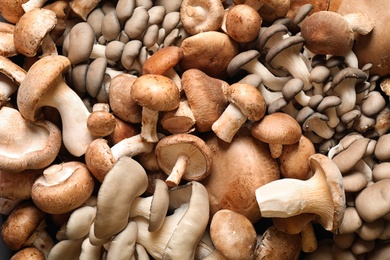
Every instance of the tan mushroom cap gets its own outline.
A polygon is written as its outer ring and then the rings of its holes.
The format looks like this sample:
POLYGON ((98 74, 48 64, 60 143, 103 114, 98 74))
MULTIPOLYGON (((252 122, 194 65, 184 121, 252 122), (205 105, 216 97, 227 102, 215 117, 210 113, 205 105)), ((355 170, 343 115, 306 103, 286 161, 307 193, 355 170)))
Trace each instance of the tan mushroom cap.
POLYGON ((326 54, 338 56, 342 56, 348 53, 352 48, 354 41, 354 34, 352 29, 345 18, 341 15, 335 12, 327 11, 319 11, 304 19, 301 26, 301 34, 305 41, 305 47, 315 54, 326 54))
POLYGON ((14 40, 15 46, 18 52, 28 57, 32 57, 36 55, 46 35, 56 26, 57 20, 55 12, 51 10, 43 8, 36 8, 30 11, 29 11, 23 15, 15 25, 14 40))
POLYGON ((0 170, 0 193, 2 198, 13 200, 19 200, 17 199, 26 200, 31 198, 31 189, 36 179, 41 176, 43 170, 27 170, 20 172, 8 172, 0 170))
POLYGON ((23 260, 27 259, 34 260, 44 260, 45 258, 43 254, 38 248, 31 246, 32 247, 27 247, 20 250, 13 255, 10 259, 11 260, 23 260))
POLYGON ((181 48, 176 46, 166 46, 168 47, 161 48, 145 61, 142 68, 142 74, 156 74, 163 75, 171 68, 177 65, 183 57, 183 52, 181 48))
POLYGON ((0 9, 0 15, 6 20, 10 23, 14 24, 18 23, 17 22, 24 13, 25 13, 22 7, 23 2, 24 3, 28 1, 26 0, 5 0, 1 2, 0 9))
POLYGON ((178 107, 180 100, 180 94, 178 88, 174 82, 170 79, 162 75, 152 74, 147 74, 139 77, 135 80, 131 88, 130 92, 131 98, 135 100, 140 106, 156 111, 168 111, 173 110, 178 107))
POLYGON ((271 154, 274 158, 278 158, 282 152, 282 148, 284 144, 290 145, 299 142, 302 134, 301 126, 299 124, 293 117, 285 113, 279 112, 278 112, 264 116, 262 120, 256 122, 252 125, 251 132, 254 137, 264 142, 269 144, 270 148, 271 154))
POLYGON ((0 111, 0 133, 8 137, 0 139, 0 170, 16 172, 28 169, 41 169, 46 167, 54 161, 59 152, 62 143, 61 132, 56 125, 46 120, 39 120, 33 123, 25 120, 17 110, 9 107, 3 107, 0 111))
POLYGON ((52 214, 59 214, 68 212, 82 205, 91 195, 95 185, 93 177, 84 163, 76 161, 70 161, 59 164, 54 164, 45 169, 42 176, 35 181, 32 188, 32 201, 43 211, 52 214))
POLYGON ((194 180, 198 181, 207 177, 210 173, 212 162, 212 157, 210 149, 204 141, 199 137, 195 135, 183 133, 184 134, 179 134, 169 135, 161 139, 157 144, 155 148, 155 152, 157 157, 157 161, 161 169, 168 175, 168 179, 166 181, 169 186, 178 185, 181 179, 184 179, 190 181, 194 180))
POLYGON ((0 44, 0 55, 5 57, 9 57, 16 56, 18 53, 14 44, 14 26, 15 25, 0 21, 0 36, 2 40, 0 44))
POLYGON ((211 219, 210 228, 210 236, 213 244, 218 251, 227 259, 234 259, 238 260, 243 259, 253 259, 257 240, 256 230, 250 220, 243 215, 227 209, 223 209, 216 212, 211 219))

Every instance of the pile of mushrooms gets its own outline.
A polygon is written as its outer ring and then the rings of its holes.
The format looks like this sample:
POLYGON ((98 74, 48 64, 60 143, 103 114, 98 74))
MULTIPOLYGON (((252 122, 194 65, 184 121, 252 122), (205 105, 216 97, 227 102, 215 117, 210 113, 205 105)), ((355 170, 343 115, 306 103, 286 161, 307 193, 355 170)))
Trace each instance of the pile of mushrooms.
POLYGON ((387 62, 376 49, 386 41, 378 38, 378 32, 389 30, 377 14, 385 3, 352 0, 322 4, 317 1, 184 0, 22 1, 0 0, 0 192, 1 238, 12 259, 93 259, 323 259, 381 259, 390 252, 387 245, 390 236, 389 200, 388 196, 390 151, 387 144, 390 137, 390 115, 388 78, 390 71, 387 62))

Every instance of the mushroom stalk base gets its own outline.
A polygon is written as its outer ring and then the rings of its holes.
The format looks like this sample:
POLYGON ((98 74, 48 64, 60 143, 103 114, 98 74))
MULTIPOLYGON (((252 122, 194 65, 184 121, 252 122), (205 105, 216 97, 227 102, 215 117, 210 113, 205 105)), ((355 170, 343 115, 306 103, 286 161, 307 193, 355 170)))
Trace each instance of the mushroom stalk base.
POLYGON ((150 142, 154 143, 158 142, 157 128, 157 124, 159 112, 143 107, 142 110, 142 126, 140 135, 142 136, 140 137, 148 142, 150 142))
POLYGON ((182 177, 183 176, 187 166, 189 158, 185 155, 180 155, 177 160, 176 163, 167 179, 166 178, 166 182, 168 186, 175 186, 179 185, 180 182, 182 177))
POLYGON ((247 119, 247 118, 236 105, 230 103, 225 110, 217 120, 212 124, 212 129, 217 136, 222 140, 229 143, 231 142, 234 136, 247 119))

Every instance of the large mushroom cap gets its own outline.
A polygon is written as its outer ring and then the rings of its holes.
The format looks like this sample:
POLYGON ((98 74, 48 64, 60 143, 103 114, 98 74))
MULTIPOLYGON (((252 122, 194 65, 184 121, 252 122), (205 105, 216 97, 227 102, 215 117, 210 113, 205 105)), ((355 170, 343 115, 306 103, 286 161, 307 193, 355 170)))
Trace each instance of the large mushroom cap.
POLYGON ((25 78, 20 85, 17 96, 17 102, 20 113, 28 120, 35 121, 39 113, 40 102, 44 100, 43 96, 52 90, 54 86, 58 85, 58 82, 63 79, 63 75, 70 67, 70 61, 65 56, 57 55, 52 55, 50 56, 45 56, 33 64, 29 70, 25 78))
POLYGON ((178 88, 174 82, 169 78, 161 75, 153 74, 147 74, 139 77, 134 81, 133 85, 130 90, 131 96, 140 106, 148 108, 155 111, 168 111, 173 110, 178 107, 180 100, 180 94, 178 88))

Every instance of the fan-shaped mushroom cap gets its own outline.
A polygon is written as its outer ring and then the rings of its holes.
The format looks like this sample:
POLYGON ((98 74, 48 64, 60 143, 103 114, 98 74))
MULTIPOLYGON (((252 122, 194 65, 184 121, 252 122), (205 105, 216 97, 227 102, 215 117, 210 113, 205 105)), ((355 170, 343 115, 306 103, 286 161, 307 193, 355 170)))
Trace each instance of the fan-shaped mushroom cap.
POLYGON ((291 116, 287 114, 281 112, 277 112, 272 114, 267 115, 261 120, 256 122, 252 125, 251 132, 253 136, 263 142, 268 143, 270 148, 271 154, 274 158, 278 158, 282 152, 283 146, 285 143, 290 145, 296 143, 300 140, 302 133, 301 127, 297 121, 291 116))

